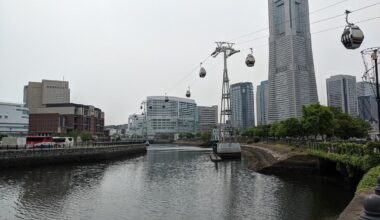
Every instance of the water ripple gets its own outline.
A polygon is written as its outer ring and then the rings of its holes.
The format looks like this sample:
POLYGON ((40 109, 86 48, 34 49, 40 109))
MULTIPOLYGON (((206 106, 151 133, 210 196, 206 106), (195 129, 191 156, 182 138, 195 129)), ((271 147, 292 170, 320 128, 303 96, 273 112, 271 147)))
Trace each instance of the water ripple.
POLYGON ((336 217, 350 199, 350 194, 335 186, 318 179, 281 178, 259 174, 246 169, 243 162, 237 161, 224 162, 216 165, 209 160, 208 155, 209 150, 193 147, 168 146, 151 146, 146 156, 108 163, 80 165, 70 165, 43 167, 20 170, 7 170, 0 174, 0 219, 118 219, 122 220, 151 219, 237 219, 274 220, 291 219, 328 219, 336 217))

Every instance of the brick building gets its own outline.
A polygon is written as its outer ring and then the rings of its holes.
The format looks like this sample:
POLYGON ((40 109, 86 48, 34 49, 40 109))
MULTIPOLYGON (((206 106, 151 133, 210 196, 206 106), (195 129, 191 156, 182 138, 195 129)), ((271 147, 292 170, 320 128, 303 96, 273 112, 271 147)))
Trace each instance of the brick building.
POLYGON ((65 103, 61 104, 46 104, 45 107, 39 108, 34 108, 34 113, 29 115, 29 125, 30 123, 29 132, 32 135, 50 135, 67 134, 74 131, 80 132, 85 131, 89 131, 93 136, 98 137, 104 135, 104 113, 100 109, 93 106, 70 103, 65 103))

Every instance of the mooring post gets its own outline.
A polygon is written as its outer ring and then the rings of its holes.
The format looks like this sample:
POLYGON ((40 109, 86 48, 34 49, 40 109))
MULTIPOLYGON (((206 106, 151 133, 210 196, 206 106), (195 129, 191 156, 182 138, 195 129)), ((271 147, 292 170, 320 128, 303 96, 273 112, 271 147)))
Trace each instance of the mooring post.
POLYGON ((378 176, 377 180, 377 184, 375 190, 375 194, 372 194, 365 198, 364 203, 363 201, 364 210, 362 214, 360 215, 359 220, 380 220, 380 176, 378 176))

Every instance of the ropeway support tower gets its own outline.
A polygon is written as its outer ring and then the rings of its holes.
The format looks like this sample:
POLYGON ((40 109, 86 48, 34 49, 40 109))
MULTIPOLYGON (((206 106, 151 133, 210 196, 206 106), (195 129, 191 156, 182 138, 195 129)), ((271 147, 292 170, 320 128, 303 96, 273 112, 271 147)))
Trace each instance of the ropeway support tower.
POLYGON ((227 59, 233 55, 241 51, 233 49, 233 43, 225 42, 216 42, 217 46, 215 50, 211 55, 215 58, 221 53, 223 56, 224 61, 223 76, 222 94, 221 101, 220 122, 219 127, 219 142, 216 149, 218 155, 222 157, 223 156, 229 157, 232 156, 234 157, 238 155, 240 158, 241 152, 240 145, 237 143, 233 143, 236 139, 235 130, 232 125, 231 118, 231 112, 230 97, 231 99, 229 81, 227 65, 227 59))

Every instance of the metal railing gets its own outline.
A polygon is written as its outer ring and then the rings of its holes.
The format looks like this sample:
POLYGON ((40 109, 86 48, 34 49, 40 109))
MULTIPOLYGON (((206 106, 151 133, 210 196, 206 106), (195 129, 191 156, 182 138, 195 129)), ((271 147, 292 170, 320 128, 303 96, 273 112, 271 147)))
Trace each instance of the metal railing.
POLYGON ((50 144, 34 146, 30 145, 4 145, 0 146, 0 152, 3 151, 13 151, 18 150, 16 151, 45 150, 52 150, 65 149, 86 148, 94 148, 109 147, 125 145, 132 145, 143 144, 146 142, 144 141, 125 141, 121 142, 86 142, 76 143, 72 145, 71 145, 53 144, 55 145, 50 144))

